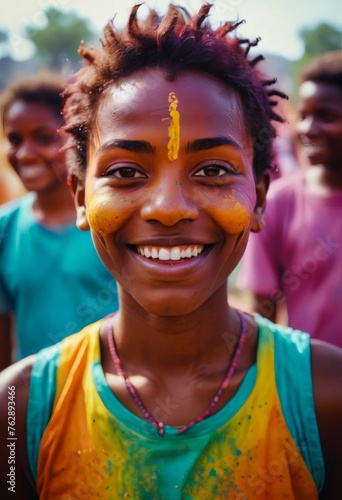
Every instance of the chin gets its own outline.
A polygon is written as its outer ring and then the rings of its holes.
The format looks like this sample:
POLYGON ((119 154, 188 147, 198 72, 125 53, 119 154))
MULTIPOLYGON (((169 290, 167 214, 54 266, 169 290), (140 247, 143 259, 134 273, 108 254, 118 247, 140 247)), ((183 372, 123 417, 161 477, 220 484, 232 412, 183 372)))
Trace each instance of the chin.
POLYGON ((155 316, 164 317, 171 317, 184 316, 192 313, 196 310, 203 304, 204 300, 200 300, 200 298, 186 297, 181 298, 179 293, 175 296, 168 295, 170 297, 161 296, 147 301, 146 298, 136 297, 138 296, 133 297, 145 311, 155 316))

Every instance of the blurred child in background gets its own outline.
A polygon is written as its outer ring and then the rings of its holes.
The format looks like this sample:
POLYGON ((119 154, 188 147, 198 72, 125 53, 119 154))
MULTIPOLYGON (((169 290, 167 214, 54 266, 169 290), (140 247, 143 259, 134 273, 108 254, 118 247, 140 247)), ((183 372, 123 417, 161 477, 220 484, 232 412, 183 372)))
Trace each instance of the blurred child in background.
POLYGON ((0 335, 2 346, 0 353, 0 364, 1 370, 12 362, 13 347, 10 332, 15 331, 16 350, 15 359, 22 358, 58 341, 78 330, 91 319, 95 319, 117 307, 116 284, 96 254, 90 235, 78 230, 75 224, 76 213, 70 188, 67 184, 67 176, 64 154, 59 151, 64 142, 57 130, 63 125, 61 92, 63 79, 54 74, 43 73, 32 77, 13 81, 3 93, 1 97, 2 124, 8 145, 7 158, 29 194, 2 206, 0 211, 0 335))

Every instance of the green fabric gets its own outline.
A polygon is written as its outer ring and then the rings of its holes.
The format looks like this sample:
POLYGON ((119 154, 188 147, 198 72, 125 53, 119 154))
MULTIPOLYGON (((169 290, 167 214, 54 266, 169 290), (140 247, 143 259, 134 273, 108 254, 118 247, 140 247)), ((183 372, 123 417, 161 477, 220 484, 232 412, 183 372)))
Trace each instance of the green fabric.
POLYGON ((28 406, 26 424, 26 432, 27 450, 28 458, 32 474, 35 480, 37 479, 37 470, 38 454, 41 438, 48 424, 50 418, 56 391, 56 376, 59 362, 61 347, 61 343, 43 350, 38 354, 31 373, 28 406))
POLYGON ((314 404, 311 370, 311 361, 310 338, 308 334, 289 328, 280 328, 259 316, 258 321, 260 326, 264 325, 275 332, 275 370, 277 387, 285 419, 291 433, 320 491, 323 486, 325 474, 324 469, 324 461, 321 449, 314 404))

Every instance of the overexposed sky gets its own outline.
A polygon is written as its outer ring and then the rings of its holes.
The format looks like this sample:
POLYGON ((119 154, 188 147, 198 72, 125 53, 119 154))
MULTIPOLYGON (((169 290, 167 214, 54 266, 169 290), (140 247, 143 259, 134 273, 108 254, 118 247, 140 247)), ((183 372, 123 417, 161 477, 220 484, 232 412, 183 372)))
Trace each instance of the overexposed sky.
MULTIPOLYGON (((303 49, 298 33, 301 27, 314 27, 321 22, 326 22, 342 30, 342 0, 210 0, 214 5, 212 9, 212 17, 215 24, 227 20, 245 19, 246 23, 239 30, 239 34, 252 38, 260 36, 262 40, 259 45, 260 51, 275 53, 294 60, 302 57, 303 49)), ((0 0, 0 28, 9 32, 10 38, 8 48, 12 57, 22 60, 32 54, 32 48, 23 35, 23 25, 29 25, 35 27, 44 26, 44 11, 52 5, 65 11, 74 10, 81 16, 90 20, 92 25, 99 34, 107 21, 117 13, 117 21, 125 19, 131 6, 136 3, 141 3, 141 0, 0 0)), ((173 3, 185 6, 191 11, 198 8, 205 0, 174 0, 173 3)), ((164 12, 169 0, 147 0, 145 3, 161 12, 164 12)))

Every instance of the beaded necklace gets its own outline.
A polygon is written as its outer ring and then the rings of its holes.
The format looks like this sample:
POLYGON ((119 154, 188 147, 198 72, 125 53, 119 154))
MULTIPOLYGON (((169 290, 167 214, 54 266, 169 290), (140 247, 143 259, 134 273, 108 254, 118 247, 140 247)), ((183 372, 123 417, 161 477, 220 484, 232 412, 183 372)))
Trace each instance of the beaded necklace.
MULTIPOLYGON (((247 327, 244 315, 237 311, 241 325, 241 331, 238 343, 235 350, 233 358, 227 373, 222 383, 209 406, 201 415, 187 425, 182 426, 177 429, 177 433, 183 433, 196 424, 211 415, 219 400, 223 391, 228 385, 234 373, 236 367, 238 363, 247 334, 247 327)), ((112 327, 108 329, 108 334, 107 334, 110 353, 114 363, 117 374, 123 378, 128 392, 143 415, 157 430, 159 435, 163 436, 165 433, 164 423, 156 420, 145 407, 131 383, 128 377, 124 373, 122 369, 120 359, 116 348, 113 331, 112 327)))

